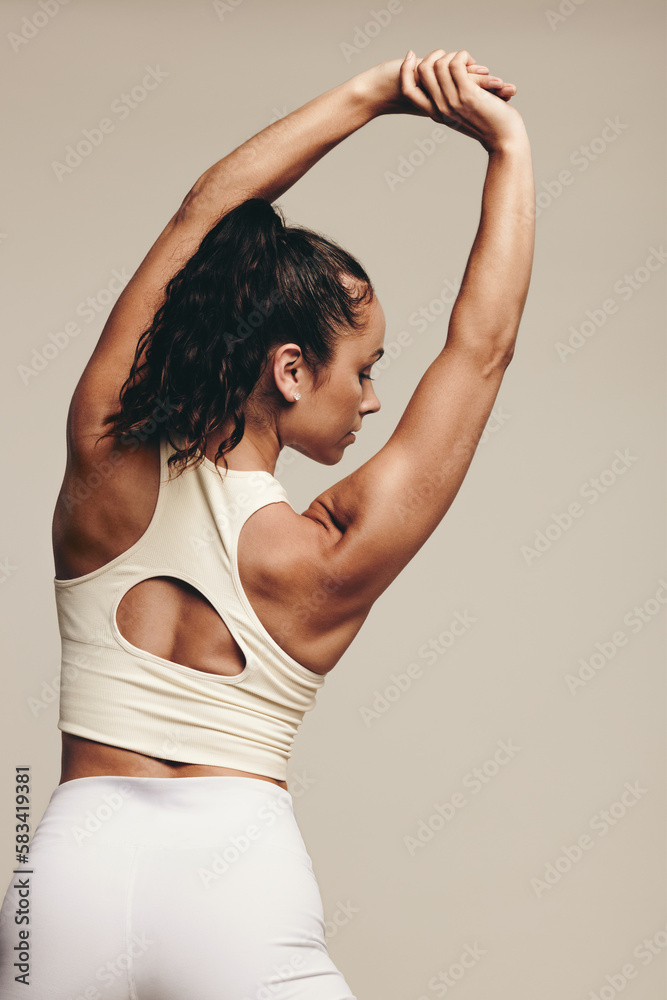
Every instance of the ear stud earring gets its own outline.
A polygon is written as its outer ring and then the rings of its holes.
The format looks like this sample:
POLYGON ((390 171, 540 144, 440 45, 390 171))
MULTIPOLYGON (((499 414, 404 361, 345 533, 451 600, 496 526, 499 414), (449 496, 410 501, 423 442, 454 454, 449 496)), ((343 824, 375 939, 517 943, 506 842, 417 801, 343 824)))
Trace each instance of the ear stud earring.
POLYGON ((301 398, 301 394, 300 392, 296 392, 295 394, 294 392, 294 399, 297 400, 301 398))

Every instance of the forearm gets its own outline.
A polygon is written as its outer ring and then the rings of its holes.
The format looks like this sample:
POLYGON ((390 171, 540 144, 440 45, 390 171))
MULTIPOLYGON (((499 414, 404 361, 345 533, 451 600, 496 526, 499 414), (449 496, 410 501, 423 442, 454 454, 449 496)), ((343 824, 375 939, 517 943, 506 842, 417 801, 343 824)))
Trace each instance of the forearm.
POLYGON ((249 198, 260 197, 273 203, 319 160, 344 139, 376 116, 376 110, 354 77, 317 97, 259 132, 206 170, 196 182, 184 203, 185 208, 194 209, 210 217, 211 224, 236 205, 249 198))
POLYGON ((447 347, 461 343, 502 357, 511 356, 528 292, 533 261, 535 218, 535 194, 531 152, 527 136, 519 133, 516 138, 499 149, 490 152, 482 199, 481 218, 458 296, 451 313, 447 341, 447 347))

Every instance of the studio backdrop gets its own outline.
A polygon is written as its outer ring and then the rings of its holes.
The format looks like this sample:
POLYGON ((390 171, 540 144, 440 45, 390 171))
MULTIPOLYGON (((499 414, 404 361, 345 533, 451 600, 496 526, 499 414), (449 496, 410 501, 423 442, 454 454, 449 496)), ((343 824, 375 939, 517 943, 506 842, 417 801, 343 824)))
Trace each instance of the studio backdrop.
MULTIPOLYGON (((381 598, 324 686, 296 739, 287 780, 323 896, 330 953, 360 1000, 423 1000, 431 997, 656 1000, 665 989, 665 617, 667 589, 665 538, 665 6, 656 0, 450 0, 309 3, 304 0, 4 0, 1 7, 4 196, 0 225, 2 298, 3 514, 0 526, 0 591, 4 658, 0 768, 0 838, 3 891, 18 863, 16 769, 29 776, 29 825, 34 830, 60 777, 58 706, 60 645, 54 599, 51 521, 66 462, 65 426, 70 397, 119 294, 200 173, 251 136, 324 91, 382 60, 462 48, 519 89, 515 98, 532 142, 538 220, 533 277, 514 355, 465 481, 441 525, 381 598)), ((375 384, 382 406, 337 467, 324 467, 285 449, 275 471, 297 511, 374 454, 390 436, 422 374, 445 343, 449 316, 477 228, 487 157, 481 145, 426 118, 404 115, 375 119, 328 154, 277 201, 288 219, 327 234, 359 258, 372 277, 387 318, 385 349, 375 384)))

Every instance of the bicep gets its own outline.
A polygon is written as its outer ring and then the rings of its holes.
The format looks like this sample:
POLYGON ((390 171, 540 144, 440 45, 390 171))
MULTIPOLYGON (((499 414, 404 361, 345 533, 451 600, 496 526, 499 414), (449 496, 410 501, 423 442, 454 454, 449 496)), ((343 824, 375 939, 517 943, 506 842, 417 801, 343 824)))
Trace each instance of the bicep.
POLYGON ((423 375, 390 439, 377 454, 348 476, 323 492, 311 505, 312 511, 325 509, 338 535, 333 547, 337 564, 350 580, 349 587, 357 593, 360 604, 371 604, 412 558, 444 517, 460 488, 492 410, 509 359, 505 356, 483 358, 458 346, 449 350, 446 346, 423 375))
POLYGON ((68 416, 68 430, 70 438, 76 440, 98 435, 103 429, 104 417, 117 409, 120 389, 130 373, 139 339, 152 322, 155 314, 164 300, 166 285, 194 253, 213 221, 188 210, 187 198, 164 228, 119 296, 107 320, 97 343, 76 387, 68 416))

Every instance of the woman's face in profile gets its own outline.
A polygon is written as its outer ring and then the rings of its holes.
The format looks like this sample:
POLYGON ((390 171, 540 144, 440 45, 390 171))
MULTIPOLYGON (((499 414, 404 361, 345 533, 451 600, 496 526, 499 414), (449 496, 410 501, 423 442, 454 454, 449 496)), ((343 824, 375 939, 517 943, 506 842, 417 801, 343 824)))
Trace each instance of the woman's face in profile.
POLYGON ((312 376, 304 380, 307 384, 300 388, 301 396, 289 409, 280 430, 282 443, 322 464, 333 465, 340 461, 347 446, 355 442, 352 433, 361 430, 363 415, 379 411, 381 404, 374 390, 372 378, 372 366, 382 354, 386 323, 384 313, 378 299, 374 298, 366 307, 364 328, 340 336, 336 353, 328 367, 321 372, 319 384, 315 387, 312 376))

